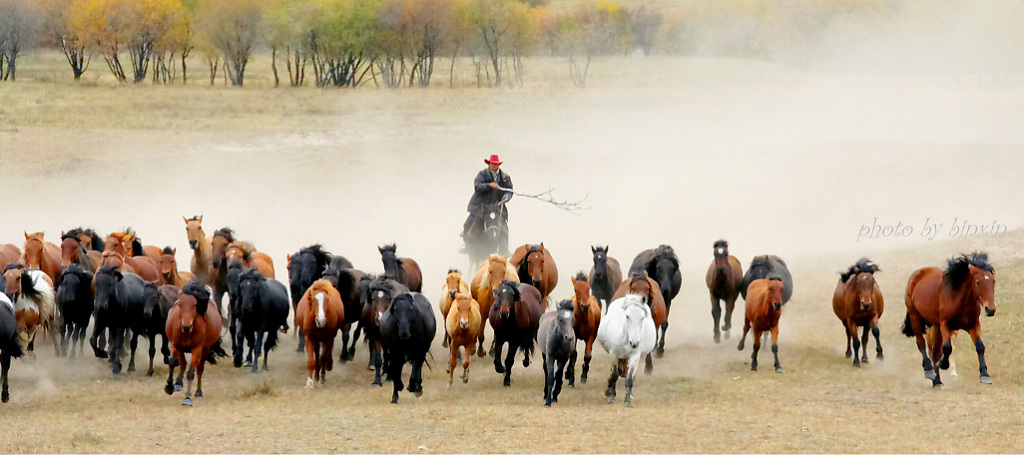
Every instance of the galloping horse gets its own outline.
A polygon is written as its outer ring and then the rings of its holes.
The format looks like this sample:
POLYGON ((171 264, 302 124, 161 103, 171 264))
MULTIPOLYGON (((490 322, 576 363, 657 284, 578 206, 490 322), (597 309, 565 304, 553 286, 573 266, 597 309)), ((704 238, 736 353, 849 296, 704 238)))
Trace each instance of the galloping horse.
MULTIPOLYGON (((332 255, 326 251, 318 243, 304 248, 293 254, 287 255, 287 266, 293 311, 297 309, 300 300, 311 284, 322 278, 324 273, 332 259, 332 255)), ((297 351, 304 352, 305 344, 302 327, 298 325, 296 332, 299 339, 297 351)))
MULTIPOLYGON (((222 299, 227 290, 226 276, 227 264, 222 260, 216 264, 214 260, 214 252, 213 239, 206 236, 202 226, 202 215, 189 218, 183 217, 186 227, 187 236, 189 244, 193 251, 190 267, 191 273, 202 282, 210 286, 214 291, 213 298, 219 313, 223 315, 222 299)), ((230 230, 225 228, 217 231, 219 233, 225 229, 230 230)))
POLYGON ((531 285, 504 280, 494 292, 494 304, 491 308, 488 319, 494 332, 495 342, 494 366, 497 373, 504 374, 503 386, 510 387, 511 372, 516 353, 519 349, 524 353, 523 366, 528 368, 533 351, 540 319, 544 311, 540 292, 531 285), (507 355, 502 366, 501 359, 502 346, 507 342, 509 346, 507 355))
POLYGON ((135 370, 135 354, 139 334, 147 333, 145 310, 148 305, 159 304, 160 295, 157 286, 132 273, 122 273, 116 266, 104 265, 96 272, 94 281, 96 293, 94 308, 95 325, 90 343, 97 355, 101 358, 96 340, 103 330, 109 329, 110 335, 106 356, 109 360, 113 378, 119 377, 122 368, 121 357, 126 331, 131 331, 129 373, 135 370))
POLYGON ((625 405, 632 408, 632 389, 641 356, 646 356, 649 360, 657 340, 657 325, 653 319, 650 307, 644 303, 646 296, 630 293, 612 301, 609 305, 604 320, 599 329, 597 338, 601 345, 615 360, 612 366, 607 388, 605 392, 608 403, 614 403, 617 381, 620 376, 625 376, 626 390, 625 405))
MULTIPOLYGON (((581 271, 572 281, 574 288, 574 294, 571 300, 573 304, 574 319, 573 328, 576 341, 585 341, 585 354, 581 377, 582 383, 586 383, 592 355, 593 345, 599 329, 602 314, 598 301, 591 293, 590 283, 581 271)), ((574 373, 577 354, 574 343, 565 375, 569 385, 573 387, 575 379, 574 373)))
POLYGON ((192 406, 191 390, 193 378, 197 377, 196 398, 202 397, 202 380, 205 366, 215 345, 217 345, 222 327, 222 320, 218 311, 209 311, 210 294, 205 284, 196 278, 186 285, 168 316, 165 330, 170 340, 171 361, 167 383, 164 390, 169 395, 182 389, 182 381, 187 364, 188 368, 188 383, 183 405, 192 406), (172 382, 175 367, 180 367, 178 378, 173 384, 172 382), (190 363, 186 362, 185 352, 191 353, 190 363))
POLYGON ((61 264, 63 268, 71 264, 78 264, 88 271, 94 273, 102 261, 102 254, 98 251, 89 250, 87 246, 81 242, 80 236, 81 232, 81 228, 77 228, 61 234, 62 241, 60 246, 62 259, 61 264))
MULTIPOLYGON (((450 308, 458 293, 463 293, 469 295, 471 299, 469 284, 462 277, 461 273, 455 269, 449 269, 442 290, 442 296, 439 302, 439 307, 443 320, 447 320, 447 316, 450 308)), ((441 347, 448 347, 450 340, 449 333, 446 333, 441 347)))
POLYGON ((720 301, 725 301, 725 318, 721 330, 725 332, 726 339, 730 337, 731 320, 743 275, 741 264, 737 258, 728 253, 728 243, 724 240, 719 240, 714 243, 714 259, 708 269, 706 276, 706 281, 710 294, 714 324, 714 342, 719 344, 721 335, 719 327, 719 323, 722 312, 720 301))
POLYGON ((661 245, 656 248, 643 251, 637 255, 630 268, 630 272, 644 270, 657 284, 660 289, 665 305, 665 317, 659 327, 659 341, 654 354, 660 358, 664 355, 665 335, 667 331, 669 315, 673 298, 679 293, 681 286, 681 275, 679 267, 679 261, 671 246, 661 245))
POLYGON ((386 276, 366 276, 359 285, 363 303, 360 324, 363 328, 369 351, 369 367, 375 371, 375 376, 372 385, 378 387, 382 385, 382 374, 385 368, 383 354, 383 342, 380 330, 380 317, 390 306, 393 299, 400 294, 409 292, 408 287, 386 276))
POLYGON ((180 290, 194 277, 192 273, 178 270, 176 259, 176 248, 168 246, 162 250, 162 254, 159 262, 160 272, 160 278, 159 285, 174 285, 180 290))
POLYGON ((159 283, 160 279, 159 268, 156 261, 150 257, 146 256, 130 256, 125 246, 126 241, 130 246, 134 240, 135 235, 130 228, 123 232, 119 231, 112 232, 104 240, 104 251, 111 251, 123 257, 124 263, 132 268, 134 272, 146 281, 153 283, 159 283))
POLYGON ((464 352, 462 356, 464 370, 461 376, 463 383, 468 383, 468 372, 470 364, 470 360, 476 349, 476 344, 479 334, 483 329, 483 322, 478 303, 468 292, 459 291, 455 297, 445 316, 446 340, 450 340, 450 355, 447 372, 449 376, 448 381, 448 388, 451 388, 455 368, 458 362, 459 348, 463 348, 464 352))
POLYGON ((15 244, 0 244, 0 273, 6 270, 8 265, 18 263, 18 262, 22 255, 21 251, 15 244))
POLYGON ((761 343, 761 336, 763 332, 770 331, 771 336, 775 370, 778 374, 782 372, 778 357, 778 325, 783 304, 783 282, 780 277, 770 276, 768 278, 758 279, 749 284, 745 305, 745 320, 742 336, 737 349, 743 351, 747 334, 753 327, 753 351, 751 357, 751 370, 756 372, 758 363, 757 358, 761 343))
POLYGON ((104 251, 102 254, 102 261, 100 264, 100 269, 104 266, 115 266, 123 273, 130 273, 134 274, 135 272, 134 268, 127 264, 123 255, 114 251, 104 251))
POLYGON ((342 344, 339 360, 344 363, 355 358, 356 343, 362 330, 361 324, 363 304, 361 290, 359 285, 365 276, 363 271, 353 268, 351 262, 340 256, 335 256, 323 274, 323 278, 328 280, 336 289, 341 296, 345 311, 345 318, 341 326, 342 344), (352 326, 356 326, 353 333, 352 326))
POLYGON ((516 266, 519 282, 531 284, 541 292, 543 304, 556 286, 558 279, 557 267, 548 249, 542 243, 538 245, 525 244, 519 247, 513 252, 509 262, 516 266))
POLYGON ((883 353, 879 338, 878 320, 884 311, 884 300, 879 287, 874 278, 874 273, 881 269, 866 258, 862 258, 849 268, 847 272, 842 273, 833 295, 833 310, 843 325, 847 342, 846 357, 850 358, 852 353, 854 366, 860 366, 861 362, 868 363, 867 348, 869 329, 875 336, 877 359, 883 359, 883 353), (857 340, 857 326, 863 327, 863 342, 857 340), (859 357, 859 349, 863 343, 864 349, 863 358, 859 357))
POLYGON ((276 346, 279 330, 283 328, 286 332, 288 328, 287 320, 290 304, 286 287, 279 281, 263 276, 256 267, 243 269, 239 278, 238 301, 232 300, 232 318, 236 319, 233 339, 234 367, 242 366, 244 341, 248 342, 250 347, 247 358, 250 362, 252 373, 257 373, 261 351, 263 355, 263 370, 268 370, 268 353, 276 346))
MULTIPOLYGON (((613 297, 614 300, 624 297, 628 294, 637 294, 643 297, 644 301, 650 308, 653 321, 657 327, 661 327, 667 316, 667 310, 661 290, 657 282, 653 279, 649 277, 646 271, 642 271, 632 270, 630 274, 620 285, 613 297)), ((653 370, 653 364, 652 355, 648 353, 645 360, 645 374, 650 374, 653 370)))
POLYGON ((782 302, 787 303, 791 298, 793 291, 793 285, 792 278, 787 265, 780 257, 773 255, 761 255, 753 258, 749 267, 744 275, 740 285, 740 292, 744 299, 746 299, 747 293, 747 288, 754 280, 766 278, 771 274, 781 279, 783 283, 783 293, 782 302))
POLYGON ((326 372, 333 369, 333 344, 339 328, 344 319, 344 308, 340 293, 326 280, 320 279, 313 283, 302 296, 300 303, 295 314, 295 325, 302 328, 304 335, 306 347, 308 375, 305 388, 312 388, 317 381, 322 386, 325 382, 326 372))
MULTIPOLYGON (((77 342, 80 355, 84 349, 84 343, 86 336, 86 331, 93 313, 95 293, 93 287, 94 273, 82 265, 73 263, 63 268, 63 273, 59 276, 55 300, 56 308, 61 316, 58 331, 61 335, 61 355, 67 355, 69 341, 71 346, 70 357, 75 357, 75 346, 77 342)), ((85 261, 91 266, 91 261, 85 261)))
POLYGON ((56 337, 56 310, 54 289, 47 275, 40 270, 34 269, 27 269, 21 265, 15 264, 9 266, 3 275, 4 279, 5 293, 12 302, 14 311, 16 317, 19 342, 24 351, 33 351, 37 332, 40 328, 49 333, 54 343, 55 352, 59 355, 60 351, 59 343, 56 337))
POLYGON ((44 242, 44 232, 38 232, 31 234, 25 233, 24 252, 19 262, 28 268, 42 270, 49 278, 51 284, 56 282, 61 270, 61 248, 50 242, 44 242))
POLYGON ((139 257, 144 256, 149 258, 158 263, 163 253, 161 248, 151 245, 143 245, 140 240, 134 232, 128 230, 125 234, 123 241, 124 244, 130 245, 130 247, 125 250, 128 257, 139 257))
POLYGON ((591 269, 588 278, 594 296, 597 300, 603 311, 612 300, 617 288, 622 281, 622 272, 618 261, 608 255, 609 246, 601 247, 596 247, 592 246, 593 259, 594 265, 591 269))
POLYGON ((576 338, 574 334, 574 303, 568 300, 563 300, 557 305, 555 310, 545 312, 540 318, 538 333, 538 342, 540 346, 545 379, 544 393, 545 407, 549 407, 553 402, 557 402, 562 386, 562 374, 569 362, 571 356, 575 357, 576 347, 576 338))
POLYGON ((388 378, 393 384, 392 404, 398 403, 399 392, 403 390, 402 371, 406 362, 412 364, 408 390, 418 397, 422 396, 422 368, 433 339, 436 334, 436 320, 429 301, 425 296, 417 292, 406 292, 395 297, 388 308, 380 317, 380 330, 385 350, 385 360, 388 370, 388 378))
POLYGON ((257 251, 251 243, 245 241, 237 240, 228 244, 225 253, 225 258, 229 265, 232 260, 238 259, 242 261, 243 267, 248 268, 256 266, 258 270, 264 277, 271 278, 275 278, 273 261, 271 257, 264 253, 257 251))
POLYGON ((403 284, 413 292, 422 292, 422 276, 420 268, 414 259, 396 256, 396 244, 390 244, 378 248, 381 255, 386 277, 388 276, 403 284))
MULTIPOLYGON (((519 279, 514 266, 504 256, 492 255, 476 271, 470 285, 471 293, 480 305, 481 315, 485 318, 489 317, 491 307, 494 301, 494 292, 504 280, 510 280, 518 283, 519 279)), ((484 330, 482 329, 479 335, 478 355, 482 357, 485 355, 484 344, 484 330)), ((493 345, 490 352, 493 356, 493 345)))
MULTIPOLYGON (((8 375, 11 362, 11 358, 17 358, 23 356, 23 350, 19 342, 19 338, 16 319, 13 304, 8 297, 4 293, 0 293, 0 369, 2 369, 2 378, 0 378, 0 382, 2 382, 2 393, 0 393, 0 401, 7 403, 10 397, 9 392, 8 375)), ((4 281, 0 276, 0 282, 4 281)))
POLYGON ((984 356, 985 348, 980 336, 980 316, 982 309, 989 318, 995 314, 994 290, 995 286, 994 270, 985 253, 974 252, 969 256, 963 255, 948 260, 946 270, 930 267, 920 269, 913 273, 908 282, 905 301, 908 311, 901 331, 906 335, 916 337, 918 348, 922 355, 922 365, 926 377, 933 380, 933 388, 942 385, 938 369, 933 369, 933 363, 938 363, 939 368, 948 369, 952 347, 951 341, 957 330, 966 330, 974 341, 979 361, 980 379, 981 383, 991 383, 984 356), (925 342, 924 331, 930 327, 928 346, 925 342), (931 358, 929 358, 926 348, 931 347, 931 358))

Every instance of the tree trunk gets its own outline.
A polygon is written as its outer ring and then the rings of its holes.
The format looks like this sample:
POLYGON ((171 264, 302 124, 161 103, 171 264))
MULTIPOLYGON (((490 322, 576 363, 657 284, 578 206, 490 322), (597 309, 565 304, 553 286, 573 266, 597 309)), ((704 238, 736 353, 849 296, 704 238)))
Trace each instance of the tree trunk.
POLYGON ((276 53, 277 49, 276 46, 272 48, 272 69, 274 77, 274 87, 279 87, 279 77, 276 62, 276 53))

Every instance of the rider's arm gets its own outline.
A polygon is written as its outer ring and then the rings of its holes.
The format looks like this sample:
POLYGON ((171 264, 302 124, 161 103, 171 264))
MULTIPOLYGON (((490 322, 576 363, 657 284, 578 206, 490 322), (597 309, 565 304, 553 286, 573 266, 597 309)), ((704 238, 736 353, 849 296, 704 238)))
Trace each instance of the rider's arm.
POLYGON ((513 189, 511 177, 506 174, 505 175, 508 191, 503 191, 503 200, 508 201, 513 197, 513 193, 512 189, 513 189))
POLYGON ((482 192, 486 191, 490 189, 489 184, 491 182, 487 182, 486 173, 482 172, 476 176, 474 183, 474 187, 476 192, 482 192))

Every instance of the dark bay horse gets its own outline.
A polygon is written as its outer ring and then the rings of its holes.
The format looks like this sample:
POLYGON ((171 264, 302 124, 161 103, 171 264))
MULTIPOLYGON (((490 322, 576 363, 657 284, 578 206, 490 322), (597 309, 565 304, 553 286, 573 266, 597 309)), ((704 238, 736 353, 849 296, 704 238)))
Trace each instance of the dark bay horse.
POLYGON ((102 261, 102 254, 98 251, 88 250, 88 246, 82 243, 80 238, 81 228, 77 228, 61 234, 61 266, 65 267, 72 264, 78 264, 86 270, 94 273, 102 261))
POLYGON ((538 333, 538 341, 542 355, 542 362, 545 376, 544 391, 545 406, 550 407, 552 403, 557 402, 562 386, 562 374, 570 360, 570 356, 575 357, 576 347, 576 338, 574 332, 574 302, 567 300, 563 300, 557 305, 555 310, 545 312, 540 318, 538 333))
POLYGON ((25 242, 23 248, 24 251, 19 262, 30 269, 38 269, 43 271, 50 279, 51 284, 55 282, 60 273, 62 260, 60 247, 50 242, 44 241, 44 232, 38 232, 31 234, 25 232, 25 242))
POLYGON ((608 255, 609 246, 601 247, 591 246, 594 264, 588 276, 591 287, 591 291, 598 302, 602 312, 612 300, 614 294, 622 280, 622 272, 618 261, 608 255))
POLYGON ((69 355, 68 345, 70 341, 70 357, 74 358, 76 343, 80 356, 84 348, 84 343, 86 336, 86 330, 90 322, 94 307, 93 272, 88 270, 82 265, 72 263, 64 268, 58 279, 55 301, 57 310, 60 315, 61 355, 69 355))
MULTIPOLYGON (((9 392, 8 375, 11 364, 11 359, 21 357, 24 353, 19 341, 16 318, 13 305, 9 298, 4 293, 0 293, 0 369, 2 369, 2 378, 0 378, 0 382, 2 382, 2 395, 0 395, 0 399, 3 403, 7 403, 10 397, 9 392)), ((0 276, 0 286, 4 285, 2 276, 0 276)))
MULTIPOLYGON (((591 294, 590 284, 581 271, 572 281, 574 288, 574 294, 571 300, 573 304, 574 318, 573 328, 576 341, 585 341, 585 354, 581 377, 581 382, 586 384, 591 360, 593 347, 601 321, 602 312, 596 297, 591 294)), ((570 386, 574 386, 575 376, 575 364, 578 356, 574 345, 565 375, 570 386)))
POLYGON ((385 272, 384 275, 388 276, 403 284, 413 292, 422 292, 422 276, 420 268, 414 259, 396 256, 396 244, 391 244, 378 247, 382 260, 385 272))
MULTIPOLYGON (((289 284, 293 310, 295 311, 301 298, 312 283, 322 278, 324 273, 332 259, 332 255, 322 248, 321 244, 314 244, 287 256, 287 267, 289 278, 289 284)), ((297 351, 304 352, 305 347, 304 334, 301 326, 297 326, 296 332, 299 339, 297 351)))
MULTIPOLYGON (((490 310, 494 301, 494 293, 504 280, 510 280, 518 283, 519 279, 515 268, 505 256, 491 255, 476 271, 470 285, 471 293, 480 306, 481 315, 485 318, 489 318, 490 310)), ((485 335, 482 328, 479 337, 478 355, 482 357, 487 354, 484 348, 485 335)), ((489 354, 493 355, 493 343, 489 354)))
POLYGON ((390 306, 380 317, 380 329, 389 379, 393 384, 392 404, 398 403, 399 392, 403 390, 402 371, 406 363, 412 363, 408 388, 417 398, 423 395, 422 378, 422 368, 431 344, 436 334, 436 320, 430 302, 424 295, 417 292, 406 292, 400 294, 393 299, 390 306))
POLYGON ((778 357, 778 326, 782 308, 784 304, 783 297, 783 281, 779 278, 772 275, 767 278, 759 279, 749 284, 747 296, 745 300, 745 319, 743 331, 738 347, 741 352, 744 348, 746 335, 753 328, 753 351, 751 357, 751 370, 756 372, 758 364, 757 357, 761 345, 762 333, 766 331, 770 332, 772 343, 771 349, 774 356, 775 371, 780 374, 782 370, 778 357))
MULTIPOLYGON (((651 316, 656 328, 661 328, 663 323, 667 318, 667 308, 661 291, 657 282, 653 279, 649 277, 646 271, 632 270, 630 274, 620 285, 613 297, 613 301, 617 300, 624 297, 628 294, 636 294, 642 297, 644 301, 650 308, 651 312, 651 316)), ((650 374, 653 370, 653 362, 651 353, 647 353, 645 361, 645 374, 650 374)))
POLYGON ((660 289, 665 306, 665 317, 659 326, 659 340, 654 354, 661 359, 664 353, 665 337, 668 325, 668 316, 670 312, 672 300, 679 292, 681 288, 681 276, 678 258, 671 246, 661 245, 656 248, 643 251, 636 256, 630 268, 630 273, 645 271, 649 277, 655 281, 660 289))
POLYGON ((339 356, 339 361, 346 362, 354 358, 357 341, 361 332, 362 309, 363 305, 361 291, 359 284, 365 276, 365 272, 351 267, 351 263, 344 258, 336 255, 322 276, 334 286, 341 296, 345 311, 345 318, 341 326, 342 342, 341 352, 339 356), (355 331, 351 333, 354 325, 355 331))
POLYGON ((136 274, 120 272, 116 266, 102 266, 95 276, 96 295, 94 305, 94 329, 90 342, 98 357, 108 357, 113 377, 118 378, 122 370, 121 357, 126 331, 131 330, 129 372, 135 371, 134 359, 138 336, 146 331, 145 308, 161 299, 156 285, 146 281, 136 274), (105 328, 110 332, 106 355, 101 355, 96 340, 105 328))
POLYGON ((523 366, 528 367, 534 349, 540 318, 544 311, 540 291, 531 285, 504 280, 494 292, 494 303, 491 307, 488 319, 494 332, 495 344, 494 366, 497 373, 504 375, 503 386, 510 387, 511 371, 517 351, 521 350, 524 355, 523 366), (508 352, 503 366, 501 362, 502 346, 508 342, 508 352))
POLYGON ((192 406, 191 388, 193 379, 197 377, 196 398, 202 397, 202 380, 205 366, 219 340, 222 327, 222 320, 219 312, 209 310, 210 302, 210 294, 206 284, 197 279, 193 279, 184 288, 168 315, 165 330, 170 340, 171 361, 168 378, 164 390, 169 395, 182 389, 182 381, 187 364, 188 370, 188 383, 183 405, 192 406), (175 367, 180 367, 178 378, 173 384, 172 382, 175 367), (185 353, 191 353, 190 363, 186 362, 185 353))
POLYGON ((147 299, 143 312, 145 329, 144 333, 148 339, 149 345, 149 363, 146 375, 151 377, 154 373, 154 361, 157 348, 156 337, 160 336, 162 341, 160 348, 164 365, 170 365, 170 355, 169 340, 166 330, 166 325, 170 311, 180 295, 180 289, 173 285, 160 285, 158 289, 159 299, 147 299))
POLYGON ((344 319, 344 306, 339 293, 327 280, 321 279, 314 282, 302 296, 295 314, 295 327, 302 327, 306 346, 308 377, 307 375, 306 388, 312 388, 315 384, 324 385, 326 372, 333 369, 333 346, 338 330, 344 319))
POLYGON ((980 336, 980 316, 983 309, 986 316, 994 316, 996 308, 994 294, 995 283, 994 270, 985 253, 974 252, 970 256, 964 255, 949 259, 945 271, 932 267, 922 268, 913 273, 908 282, 905 302, 908 310, 902 330, 905 335, 916 337, 918 348, 922 355, 922 364, 926 377, 933 380, 933 387, 942 386, 939 371, 932 367, 936 362, 941 369, 948 369, 952 346, 951 340, 958 330, 966 330, 974 341, 979 361, 980 379, 981 383, 991 383, 984 355, 985 347, 980 336), (931 329, 927 347, 924 336, 926 329, 931 329), (931 358, 926 348, 931 350, 931 358))
POLYGON ((721 335, 719 324, 722 311, 720 301, 725 301, 725 318, 721 330, 725 332, 725 338, 729 338, 732 314, 735 306, 735 302, 739 295, 743 274, 739 260, 728 253, 728 243, 724 240, 719 240, 714 243, 714 258, 706 273, 706 281, 710 294, 714 327, 714 341, 719 344, 721 335))
POLYGON ((853 356, 853 366, 868 362, 867 349, 869 331, 875 335, 877 359, 883 359, 883 353, 879 338, 878 320, 884 311, 884 301, 880 288, 874 279, 874 273, 880 270, 877 265, 866 258, 862 258, 841 275, 833 296, 833 311, 842 323, 847 342, 846 358, 853 356), (857 327, 863 327, 863 341, 859 340, 857 334, 857 327), (859 351, 862 344, 864 348, 863 356, 861 359, 859 351))
POLYGON ((372 385, 378 387, 382 385, 382 375, 385 367, 384 363, 383 342, 380 330, 380 317, 390 306, 394 298, 400 294, 410 292, 406 286, 386 276, 376 276, 368 275, 360 283, 360 292, 363 301, 360 324, 363 328, 369 351, 369 367, 375 371, 375 375, 372 385))
POLYGON ((785 262, 780 257, 773 255, 761 255, 753 258, 749 267, 744 275, 740 285, 740 292, 744 299, 746 299, 747 293, 747 288, 751 282, 773 275, 780 278, 783 283, 783 303, 787 303, 791 298, 793 291, 793 286, 792 277, 785 262))
POLYGON ((549 250, 542 243, 538 245, 525 244, 515 250, 509 260, 515 266, 521 283, 529 283, 538 289, 541 293, 543 304, 556 286, 558 281, 558 270, 549 250))

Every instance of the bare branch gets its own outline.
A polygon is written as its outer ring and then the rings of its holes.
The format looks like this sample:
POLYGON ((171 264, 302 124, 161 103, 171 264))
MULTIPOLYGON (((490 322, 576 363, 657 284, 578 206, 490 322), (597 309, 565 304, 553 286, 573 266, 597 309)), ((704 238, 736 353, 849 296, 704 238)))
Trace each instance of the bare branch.
POLYGON ((499 190, 512 192, 514 194, 521 197, 531 198, 554 205, 558 208, 579 216, 578 211, 591 209, 590 205, 583 205, 589 196, 589 193, 582 199, 575 201, 564 201, 555 200, 552 195, 555 188, 550 188, 546 191, 534 194, 528 194, 515 191, 509 188, 498 186, 499 190))

